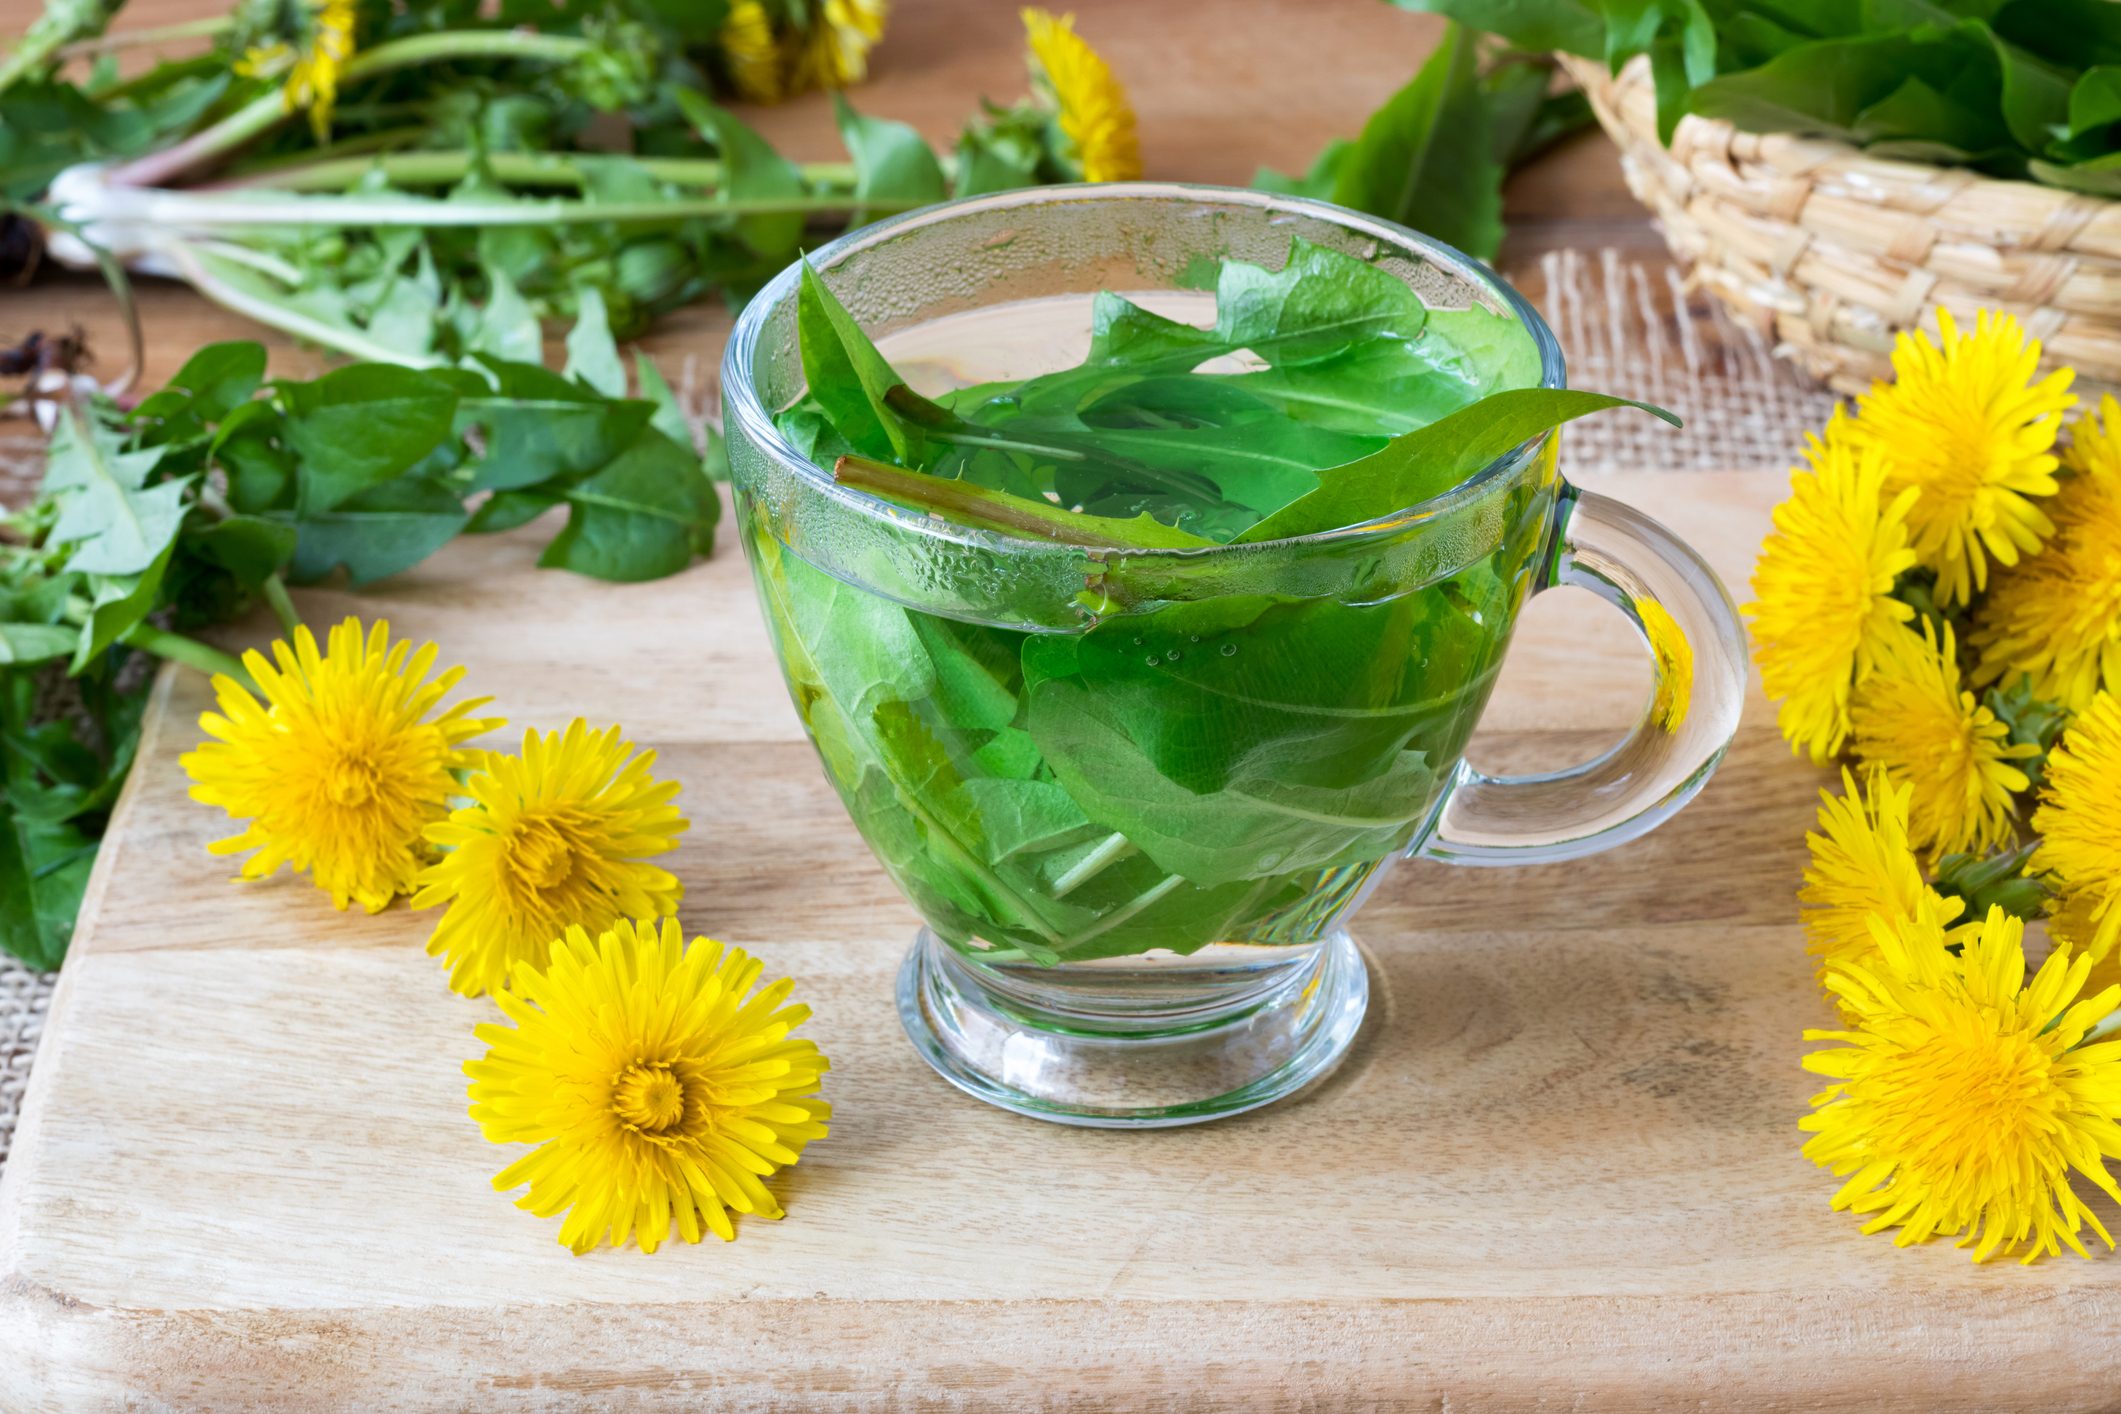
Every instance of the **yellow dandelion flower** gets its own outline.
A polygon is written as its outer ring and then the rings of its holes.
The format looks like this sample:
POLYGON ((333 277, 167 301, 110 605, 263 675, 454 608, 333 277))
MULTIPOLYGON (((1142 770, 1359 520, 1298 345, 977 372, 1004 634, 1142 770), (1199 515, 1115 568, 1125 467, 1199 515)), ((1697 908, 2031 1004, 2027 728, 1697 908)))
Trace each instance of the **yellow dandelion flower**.
POLYGON ((1135 116, 1124 89, 1104 59, 1075 33, 1072 13, 1057 17, 1042 8, 1026 8, 1020 12, 1031 52, 1034 75, 1057 111, 1058 121, 1085 182, 1131 181, 1143 175, 1135 116))
POLYGON ((772 21, 761 0, 732 0, 717 38, 732 82, 741 97, 751 102, 776 103, 787 97, 789 92, 782 46, 775 33, 772 21))
POLYGON ((212 679, 220 711, 201 714, 200 727, 212 739, 180 758, 195 799, 248 823, 243 833, 209 846, 217 856, 255 850, 240 871, 246 881, 271 876, 283 863, 311 876, 341 910, 356 903, 372 914, 409 889, 429 854, 422 831, 445 816, 456 781, 451 773, 471 758, 460 744, 504 723, 471 715, 490 698, 441 704, 464 674, 455 666, 430 679, 438 650, 430 642, 415 652, 408 641, 390 642, 388 622, 378 621, 364 633, 358 620, 349 618, 331 630, 323 654, 306 626, 272 647, 273 663, 254 650, 242 659, 264 701, 225 675, 212 679))
POLYGON ((845 88, 866 78, 869 52, 882 37, 888 12, 887 0, 824 0, 804 6, 807 17, 778 25, 761 0, 734 0, 727 11, 718 39, 731 80, 739 95, 752 102, 774 103, 811 88, 845 88))
POLYGON ((290 58, 293 52, 290 46, 283 42, 276 41, 268 44, 251 46, 230 65, 234 74, 245 77, 268 77, 280 69, 290 58))
POLYGON ((1939 603, 1964 603, 1986 586, 1990 556, 2007 567, 2038 548, 2054 527, 2036 500, 2055 494, 2057 460, 2052 451, 2064 411, 2077 401, 2066 391, 2074 375, 2066 369, 2036 380, 2041 345, 2026 338, 2015 319, 1982 311, 1972 334, 1961 331, 1948 310, 1939 309, 1940 343, 1918 332, 1898 335, 1891 361, 1896 377, 1860 398, 1852 435, 1885 453, 1889 494, 1912 486, 1921 492, 1909 516, 1913 544, 1921 563, 1936 570, 1939 603))
POLYGON ((1805 1156, 1847 1181, 1833 1197, 1833 1208, 1868 1215, 1866 1234, 1898 1226, 1898 1246, 1959 1234, 1977 1261, 2025 1248, 2025 1261, 2066 1247, 2086 1256, 2079 1234, 2086 1225, 2111 1249, 2111 1235, 2070 1183, 2073 1171, 2118 1201, 2121 1191, 2103 1161, 2121 1154, 2121 1041, 2086 1039, 2121 1003, 2121 986, 2079 1000, 2093 961, 2058 949, 2026 985, 2021 922, 1993 908, 1953 959, 1934 921, 1878 928, 1878 960, 1832 969, 1828 981, 1854 1022, 1848 1031, 1806 1031, 1806 1039, 1843 1043, 1805 1056, 1804 1067, 1834 1082, 1811 1100, 1805 1156))
POLYGON ((1883 501, 1884 463, 1875 449, 1858 449, 1846 435, 1847 422, 1837 410, 1824 439, 1809 436, 1808 468, 1791 471, 1791 495, 1778 506, 1751 581, 1755 599, 1744 609, 1752 621, 1754 652, 1767 696, 1778 701, 1778 726, 1793 748, 1822 763, 1838 752, 1848 733, 1851 688, 1869 674, 1879 652, 1914 610, 1890 595, 1897 577, 1915 564, 1905 520, 1918 493, 1909 488, 1883 501))
POLYGON ((1852 748, 1857 757, 1881 767, 1896 786, 1911 786, 1909 830, 1913 845, 1933 860, 1951 852, 1986 852, 2013 837, 2016 793, 2028 789, 2029 779, 2014 762, 2038 753, 2037 746, 2008 742, 2008 728, 1962 684, 1952 629, 1945 627, 1941 637, 1926 623, 1921 635, 1900 628, 1880 654, 1872 674, 1854 694, 1850 711, 1852 748))
POLYGON ((888 9, 883 0, 824 0, 794 52, 792 86, 798 90, 817 88, 844 88, 866 78, 868 53, 881 38, 888 9))
POLYGON ((1908 835, 1912 786, 1894 785, 1882 770, 1872 769, 1863 785, 1844 767, 1842 796, 1822 790, 1818 832, 1805 836, 1810 858, 1800 893, 1811 952, 1821 959, 1822 972, 1830 966, 1875 960, 1878 951, 1871 920, 1881 919, 1890 926, 1919 919, 1942 926, 1952 923, 1964 909, 1963 900, 1943 896, 1925 883, 1908 835))
POLYGON ((1985 683, 2029 675, 2036 696, 2059 701, 2071 711, 2081 710, 2101 688, 2121 689, 2121 405, 2110 394, 2102 398, 2097 416, 2088 413, 2074 425, 2072 445, 2063 459, 2072 472, 2049 505, 2056 530, 2045 549, 1999 579, 1983 607, 1973 640, 1980 653, 1978 678, 1985 683))
POLYGON ((682 1240, 697 1244, 705 1230, 733 1240, 731 1211, 777 1220, 784 1212, 760 1180, 798 1161, 808 1142, 825 1137, 831 1106, 815 1096, 829 1063, 811 1040, 790 1038, 810 1009, 786 1003, 794 984, 783 979, 755 992, 763 966, 743 951, 698 937, 687 948, 676 920, 619 921, 595 939, 577 926, 553 946, 549 966, 525 965, 493 999, 512 1024, 482 1023, 474 1033, 490 1047, 483 1059, 466 1063, 472 1117, 491 1142, 539 1145, 494 1178, 497 1191, 529 1185, 518 1206, 545 1218, 566 1210, 558 1240, 578 1254, 633 1237, 643 1252, 654 1253, 675 1225, 682 1240))
MULTIPOLYGON (((2086 991, 2096 993, 2110 987, 2121 987, 2121 948, 2093 961, 2086 985, 2086 991)), ((2114 1031, 2114 1024, 2110 1019, 2102 1029, 2103 1034, 2111 1035, 2114 1031)))
MULTIPOLYGON (((2057 944, 2094 957, 2095 978, 2111 972, 2116 963, 2121 963, 2121 950, 2103 951, 2098 937, 2102 924, 2107 921, 2101 910, 2102 897, 2090 889, 2058 890, 2049 901, 2046 921, 2050 937, 2057 944)), ((2110 938, 2104 947, 2112 947, 2110 938)))
POLYGON ((464 788, 473 801, 427 829, 427 839, 449 851, 417 877, 413 908, 448 905, 428 944, 429 955, 448 957, 451 987, 467 996, 500 989, 518 963, 542 964, 550 947, 570 925, 601 931, 621 918, 673 915, 683 891, 676 876, 643 860, 672 849, 688 823, 671 802, 680 786, 651 776, 656 753, 635 751, 616 726, 594 733, 578 718, 563 733, 526 732, 520 757, 489 753, 464 788))
MULTIPOLYGON (((286 81, 280 90, 289 112, 310 109, 310 125, 319 143, 331 139, 331 109, 339 100, 339 72, 354 55, 354 23, 362 18, 353 0, 311 0, 309 41, 295 52, 295 59, 286 72, 286 81)), ((238 66, 242 72, 258 72, 287 53, 283 44, 262 51, 251 51, 238 66)))
POLYGON ((2047 757, 2042 799, 2030 821, 2040 843, 2030 864, 2034 871, 2051 877, 2061 899, 2053 932, 2097 960, 2113 952, 2121 931, 2121 698, 2101 690, 2075 718, 2047 757))

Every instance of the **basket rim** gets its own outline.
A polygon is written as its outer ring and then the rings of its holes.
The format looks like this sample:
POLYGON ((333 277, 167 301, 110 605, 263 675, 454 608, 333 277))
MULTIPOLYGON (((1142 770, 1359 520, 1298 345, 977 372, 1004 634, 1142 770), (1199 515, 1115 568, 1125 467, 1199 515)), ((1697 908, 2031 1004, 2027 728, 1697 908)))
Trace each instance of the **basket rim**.
MULTIPOLYGON (((1949 174, 1968 186, 2040 193, 2043 200, 2066 199, 2103 208, 2115 207, 2117 199, 2034 181, 1994 176, 1969 166, 1950 165, 1875 155, 1840 139, 1787 130, 1763 132, 1740 128, 1728 120, 1687 113, 1681 118, 1670 145, 1660 140, 1652 125, 1648 130, 1628 121, 1625 106, 1614 101, 1608 105, 1629 141, 1656 148, 1671 157, 1680 146, 1680 134, 1691 128, 1709 137, 1683 146, 1715 145, 1722 133, 1752 139, 1762 145, 1757 160, 1778 170, 1788 170, 1775 160, 1778 152, 1800 148, 1809 155, 1802 176, 1815 179, 1823 165, 1847 162, 1904 174, 1949 174)), ((1652 88, 1647 54, 1634 55, 1615 73, 1602 61, 1556 50, 1553 58, 1589 97, 1652 88)), ((1603 111, 1599 111, 1600 126, 1620 141, 1603 111)))

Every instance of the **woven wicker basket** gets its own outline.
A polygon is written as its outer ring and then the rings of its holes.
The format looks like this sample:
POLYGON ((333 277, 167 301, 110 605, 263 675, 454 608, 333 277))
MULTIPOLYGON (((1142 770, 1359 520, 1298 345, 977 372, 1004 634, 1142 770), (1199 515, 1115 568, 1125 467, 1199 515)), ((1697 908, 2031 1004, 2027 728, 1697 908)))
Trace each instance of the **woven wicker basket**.
POLYGON ((1844 394, 1859 392, 1887 373, 1894 334, 1918 326, 1934 330, 1937 305, 1967 316, 1984 307, 2013 313, 2043 345, 2047 366, 2075 365, 2083 384, 2121 386, 2121 204, 2029 183, 1997 180, 1970 171, 1874 158, 1845 144, 1790 135, 1742 133, 1725 122, 1690 116, 1680 121, 1669 149, 1657 139, 1654 92, 1645 60, 1632 60, 1616 78, 1599 63, 1563 56, 1562 63, 1588 97, 1604 129, 1621 148, 1625 180, 1659 220, 1668 245, 1694 285, 1707 289, 1814 375, 1844 394))

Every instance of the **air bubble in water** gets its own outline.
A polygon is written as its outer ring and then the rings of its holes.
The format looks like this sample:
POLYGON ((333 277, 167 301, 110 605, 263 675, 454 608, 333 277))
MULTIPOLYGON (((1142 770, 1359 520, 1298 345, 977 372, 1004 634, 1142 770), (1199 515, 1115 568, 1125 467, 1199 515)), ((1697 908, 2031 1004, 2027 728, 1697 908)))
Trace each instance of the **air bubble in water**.
POLYGON ((1227 657, 1234 656, 1238 650, 1238 646, 1234 643, 1225 643, 1220 650, 1223 656, 1227 657))

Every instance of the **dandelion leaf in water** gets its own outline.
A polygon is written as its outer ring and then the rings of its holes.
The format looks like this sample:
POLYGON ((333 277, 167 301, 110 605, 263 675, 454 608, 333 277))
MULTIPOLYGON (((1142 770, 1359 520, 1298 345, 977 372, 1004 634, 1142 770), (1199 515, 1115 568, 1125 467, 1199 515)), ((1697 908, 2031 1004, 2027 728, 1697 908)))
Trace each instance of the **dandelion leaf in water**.
MULTIPOLYGON (((1288 260, 1278 272, 1235 261, 1221 264, 1215 284, 1216 324, 1205 329, 1158 314, 1107 290, 1093 302, 1091 347, 1082 365, 1025 381, 1020 387, 1000 389, 1028 414, 1072 413, 1117 382, 1158 373, 1187 373, 1214 359, 1246 351, 1273 367, 1323 361, 1370 340, 1409 341, 1421 334, 1430 314, 1420 297, 1399 278, 1363 260, 1293 237, 1288 260)), ((948 400, 959 409, 988 389, 975 389, 948 400)))
POLYGON ((1224 381, 1268 402, 1294 419, 1344 431, 1395 435, 1416 429, 1498 391, 1537 386, 1543 371, 1538 347, 1521 323, 1476 304, 1467 308, 1432 310, 1419 339, 1368 339, 1326 359, 1269 367, 1228 376, 1224 381))
POLYGON ((1123 832, 1161 865, 1203 885, 1375 857, 1410 836, 1436 760, 1454 760, 1477 707, 1479 695, 1424 696, 1423 683, 1434 680, 1485 682, 1493 637, 1443 599, 1406 596, 1376 605, 1236 596, 1169 606, 1149 616, 1117 616, 1081 635, 1035 637, 1024 648, 1027 727, 1055 774, 1098 819, 1123 832))
POLYGON ((1427 426, 1396 437, 1381 450, 1361 460, 1321 471, 1318 489, 1282 508, 1241 535, 1240 541, 1256 542, 1314 533, 1360 523, 1416 504, 1447 491, 1515 448, 1583 415, 1620 406, 1636 407, 1677 424, 1676 417, 1650 405, 1607 395, 1571 390, 1532 388, 1501 391, 1427 426))
MULTIPOLYGON (((780 421, 797 448, 824 464, 848 453, 1107 521, 1134 522, 1141 516, 1215 543, 1256 535, 1259 525, 1300 500, 1316 512, 1361 501, 1351 521, 1390 511, 1400 487, 1376 475, 1392 441, 1501 392, 1536 384, 1542 372, 1537 344, 1519 321, 1481 306, 1433 311, 1398 273, 1296 237, 1280 270, 1228 261, 1216 269, 1214 324, 1197 327, 1103 291, 1093 300, 1090 348, 1082 365, 1016 382, 977 385, 930 400, 914 393, 813 272, 805 269, 798 297, 798 330, 808 390, 780 421), (1336 491, 1319 473, 1342 466, 1356 468, 1336 491)), ((934 510, 994 526, 966 496, 936 492, 934 510)))
MULTIPOLYGON (((1330 587, 1280 594, 1270 564, 1240 592, 1210 581, 1225 562, 1186 552, 1368 520, 1445 488, 1563 421, 1621 400, 1542 389, 1538 343, 1506 312, 1479 306, 1430 310, 1399 273, 1297 240, 1280 270, 1226 263, 1215 275, 1215 316, 1194 292, 1152 309, 1107 291, 1092 301, 1087 360, 1031 379, 917 394, 807 269, 798 292, 797 327, 808 390, 779 416, 784 435, 847 486, 962 526, 1051 541, 1084 621, 1070 632, 1025 631, 983 612, 960 619, 891 601, 801 561, 762 519, 751 527, 763 598, 796 701, 831 778, 872 848, 940 936, 980 958, 1045 963, 1201 948, 1217 941, 1292 941, 1423 828, 1485 700, 1545 530, 1550 486, 1511 486, 1497 541, 1442 581, 1341 597, 1330 587)), ((909 537, 905 549, 970 585, 990 543, 961 535, 949 550, 909 537)))
POLYGON ((888 392, 903 381, 808 262, 801 263, 797 311, 799 347, 809 395, 842 438, 865 455, 909 465, 914 452, 914 434, 886 402, 888 392))

